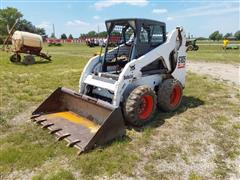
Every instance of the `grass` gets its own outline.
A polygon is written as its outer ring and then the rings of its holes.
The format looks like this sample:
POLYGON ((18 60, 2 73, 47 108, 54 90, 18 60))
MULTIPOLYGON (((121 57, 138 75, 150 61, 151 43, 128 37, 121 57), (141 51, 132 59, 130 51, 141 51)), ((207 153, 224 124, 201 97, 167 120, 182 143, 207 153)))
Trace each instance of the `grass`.
POLYGON ((222 48, 222 46, 214 45, 203 45, 199 44, 199 50, 197 51, 189 51, 188 54, 188 59, 195 61, 200 61, 215 62, 226 63, 230 63, 239 64, 240 62, 240 49, 236 50, 228 50, 224 51, 222 48))
POLYGON ((59 171, 49 176, 47 176, 43 174, 34 176, 33 178, 32 176, 32 180, 46 180, 44 179, 51 180, 74 180, 76 179, 73 174, 69 171, 62 169, 59 170, 59 171))
POLYGON ((14 115, 22 111, 28 107, 40 102, 50 93, 58 87, 61 86, 65 86, 77 90, 78 86, 79 77, 84 66, 84 65, 88 60, 99 48, 88 48, 84 46, 74 45, 67 45, 69 46, 55 47, 46 47, 45 50, 50 51, 53 57, 51 58, 53 59, 52 63, 42 63, 38 61, 39 63, 31 66, 17 65, 13 65, 8 59, 9 54, 1 52, 0 57, 0 67, 1 65, 0 77, 1 85, 0 90, 1 94, 0 101, 0 113, 1 117, 0 120, 0 124, 5 124, 7 120, 13 118, 14 115))
POLYGON ((193 172, 191 172, 188 178, 188 180, 202 180, 202 178, 195 173, 193 172))
POLYGON ((215 82, 207 77, 204 78, 195 74, 188 74, 187 81, 182 104, 178 111, 173 113, 165 113, 161 112, 156 115, 155 121, 141 131, 127 130, 127 137, 115 141, 103 147, 98 148, 88 153, 77 156, 76 149, 66 147, 66 142, 55 142, 55 138, 29 122, 28 113, 18 122, 13 122, 13 118, 39 104, 48 95, 60 85, 77 91, 79 78, 85 63, 100 48, 90 48, 80 45, 65 45, 61 47, 45 47, 53 56, 53 61, 49 63, 38 63, 31 66, 17 65, 9 62, 7 53, 0 51, 0 79, 1 83, 0 90, 0 145, 0 179, 12 179, 16 178, 25 179, 90 179, 103 177, 114 178, 135 177, 145 177, 149 179, 156 176, 160 179, 178 179, 184 175, 190 179, 208 178, 212 176, 219 178, 224 178, 230 173, 234 173, 234 168, 229 169, 227 161, 233 162, 240 155, 238 137, 239 139, 239 124, 233 120, 239 116, 239 92, 231 86, 215 82), (217 149, 211 156, 209 163, 215 164, 214 169, 203 173, 193 171, 195 164, 202 163, 196 158, 200 156, 205 157, 202 153, 207 151, 209 143, 217 149), (183 168, 189 168, 189 171, 170 169, 166 167, 182 167, 180 162, 184 164, 183 168), (212 133, 208 136, 208 130, 212 133), (13 178, 14 174, 18 176, 13 178))
MULTIPOLYGON (((202 40, 197 40, 197 44, 216 44, 223 45, 223 40, 216 41, 202 40)), ((238 40, 231 40, 230 39, 229 44, 240 44, 240 41, 238 40)))
POLYGON ((156 160, 163 159, 167 161, 173 161, 177 154, 181 152, 181 148, 179 146, 173 145, 171 145, 167 147, 163 147, 162 146, 161 151, 155 152, 152 154, 151 153, 152 159, 156 160))
POLYGON ((59 146, 54 142, 54 138, 47 133, 43 131, 39 132, 40 128, 35 128, 31 125, 27 125, 17 129, 15 133, 9 133, 5 138, 1 138, 0 143, 2 144, 1 148, 2 148, 0 155, 0 160, 1 158, 0 165, 1 165, 0 169, 2 173, 11 171, 13 167, 13 169, 32 169, 36 167, 40 166, 46 161, 50 159, 59 155, 59 150, 61 155, 65 151, 69 151, 61 142, 59 146))

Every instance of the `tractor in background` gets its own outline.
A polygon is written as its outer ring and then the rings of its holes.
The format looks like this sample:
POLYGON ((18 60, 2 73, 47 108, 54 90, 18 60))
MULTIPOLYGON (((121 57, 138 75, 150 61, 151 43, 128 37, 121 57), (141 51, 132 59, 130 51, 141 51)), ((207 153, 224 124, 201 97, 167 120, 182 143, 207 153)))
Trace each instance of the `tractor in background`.
POLYGON ((196 43, 197 39, 187 39, 186 41, 187 51, 197 51, 199 48, 198 44, 197 46, 196 43))

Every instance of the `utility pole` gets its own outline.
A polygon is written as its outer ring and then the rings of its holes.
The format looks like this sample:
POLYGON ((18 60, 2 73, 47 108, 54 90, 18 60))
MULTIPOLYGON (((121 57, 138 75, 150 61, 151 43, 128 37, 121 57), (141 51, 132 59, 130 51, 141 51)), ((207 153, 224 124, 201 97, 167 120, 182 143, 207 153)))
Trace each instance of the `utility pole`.
POLYGON ((99 37, 99 24, 98 27, 98 33, 97 37, 99 37))
POLYGON ((53 37, 56 38, 55 33, 55 28, 53 23, 53 37))

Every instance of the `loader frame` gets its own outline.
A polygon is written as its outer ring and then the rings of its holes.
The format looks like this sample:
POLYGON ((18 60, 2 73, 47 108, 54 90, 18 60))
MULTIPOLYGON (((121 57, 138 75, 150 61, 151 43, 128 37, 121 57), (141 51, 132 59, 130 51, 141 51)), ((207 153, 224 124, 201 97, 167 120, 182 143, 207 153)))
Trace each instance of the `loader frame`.
POLYGON ((133 48, 131 58, 118 75, 111 73, 111 66, 108 71, 105 66, 106 60, 106 56, 110 54, 115 54, 122 55, 119 52, 119 48, 125 48, 127 44, 122 44, 108 52, 108 42, 105 48, 105 54, 94 57, 88 62, 83 71, 79 82, 80 90, 80 94, 92 96, 97 93, 98 94, 97 98, 101 98, 108 101, 112 106, 119 107, 128 91, 134 87, 141 85, 146 85, 154 89, 160 84, 163 79, 170 76, 180 81, 184 88, 185 83, 185 79, 186 43, 186 35, 183 28, 178 27, 169 33, 167 37, 166 36, 165 23, 143 19, 122 19, 118 20, 112 20, 106 21, 106 25, 108 33, 108 39, 109 37, 114 25, 122 24, 127 22, 135 28, 135 37, 133 43, 133 48), (139 56, 134 51, 141 45, 140 40, 140 34, 142 25, 157 25, 163 28, 162 34, 163 38, 163 41, 153 48, 148 50, 149 51, 139 56), (141 70, 155 61, 160 61, 163 67, 160 69, 156 69, 155 72, 149 72, 149 74, 144 74, 141 70), (89 88, 91 92, 91 88, 93 88, 94 93, 89 93, 89 88))

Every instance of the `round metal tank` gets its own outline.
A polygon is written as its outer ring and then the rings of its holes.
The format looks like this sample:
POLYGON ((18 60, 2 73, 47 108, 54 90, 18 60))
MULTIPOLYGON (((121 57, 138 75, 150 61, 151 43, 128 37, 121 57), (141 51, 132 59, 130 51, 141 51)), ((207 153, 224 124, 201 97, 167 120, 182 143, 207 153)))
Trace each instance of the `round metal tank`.
POLYGON ((23 47, 27 47, 39 49, 42 49, 43 43, 42 37, 40 35, 27 32, 19 31, 15 31, 12 37, 12 44, 15 51, 20 51, 23 47))

